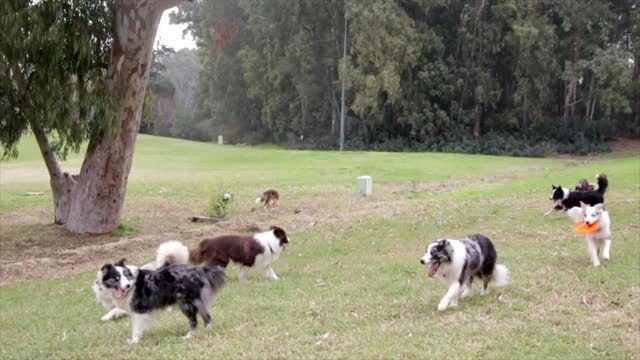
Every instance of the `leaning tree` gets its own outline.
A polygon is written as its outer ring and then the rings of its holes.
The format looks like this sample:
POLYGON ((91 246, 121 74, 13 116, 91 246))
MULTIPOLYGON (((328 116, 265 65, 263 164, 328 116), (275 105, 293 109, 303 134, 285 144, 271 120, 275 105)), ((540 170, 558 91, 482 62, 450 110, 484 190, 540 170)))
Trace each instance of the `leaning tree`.
POLYGON ((0 143, 4 150, 4 156, 15 156, 18 140, 30 130, 34 134, 49 173, 55 211, 55 223, 62 224, 70 231, 76 233, 108 233, 119 225, 136 138, 140 123, 144 97, 150 70, 153 45, 159 22, 163 11, 180 3, 184 0, 117 0, 95 1, 51 0, 42 1, 26 0, 3 0, 0 4, 0 127, 0 143), (58 160, 70 150, 78 150, 84 142, 88 143, 84 160, 79 174, 73 175, 63 171, 58 160))

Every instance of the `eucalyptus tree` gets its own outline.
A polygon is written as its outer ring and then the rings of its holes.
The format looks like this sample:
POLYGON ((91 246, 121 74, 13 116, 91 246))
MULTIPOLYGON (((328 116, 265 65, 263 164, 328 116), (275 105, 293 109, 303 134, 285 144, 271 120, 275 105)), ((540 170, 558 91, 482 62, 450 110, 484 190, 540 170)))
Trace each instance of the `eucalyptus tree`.
POLYGON ((120 221, 137 133, 139 128, 145 92, 150 70, 153 45, 160 18, 164 10, 179 4, 183 0, 118 0, 96 1, 48 0, 43 1, 21 0, 5 0, 0 3, 0 109, 0 140, 6 156, 15 156, 17 143, 30 129, 36 138, 50 177, 55 211, 55 222, 76 233, 106 233, 112 231, 120 221), (89 142, 79 175, 72 175, 62 170, 59 160, 70 150, 78 150, 83 142, 89 142))

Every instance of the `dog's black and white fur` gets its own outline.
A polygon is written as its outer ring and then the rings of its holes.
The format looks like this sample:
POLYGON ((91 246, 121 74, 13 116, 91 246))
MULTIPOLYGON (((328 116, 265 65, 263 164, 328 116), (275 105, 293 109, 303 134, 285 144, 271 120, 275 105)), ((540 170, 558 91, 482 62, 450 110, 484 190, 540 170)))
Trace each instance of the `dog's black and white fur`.
POLYGON ((608 186, 608 180, 605 174, 597 174, 596 178, 598 185, 598 189, 594 191, 571 191, 570 189, 552 185, 552 191, 549 199, 557 203, 554 209, 557 210, 565 210, 565 211, 574 207, 579 207, 582 202, 592 206, 597 204, 604 203, 604 194, 608 186))
MULTIPOLYGON (((131 316, 132 334, 128 341, 131 345, 137 343, 143 334, 152 311, 177 304, 181 311, 188 317, 190 326, 185 338, 190 338, 197 325, 197 316, 201 315, 206 329, 210 326, 211 318, 208 308, 216 292, 225 284, 225 271, 220 267, 203 267, 183 264, 163 266, 156 270, 147 270, 127 267, 123 260, 114 264, 105 264, 102 268, 102 285, 110 294, 116 307, 125 311, 131 316)), ((173 254, 174 258, 180 255, 173 254)))
POLYGON ((133 273, 137 272, 138 268, 136 266, 124 264, 126 260, 124 258, 113 264, 113 267, 107 270, 112 273, 106 275, 103 270, 97 271, 96 279, 92 285, 92 289, 98 302, 102 304, 108 311, 106 314, 101 317, 102 322, 114 319, 127 314, 126 309, 118 307, 118 302, 116 302, 111 289, 117 286, 125 288, 128 282, 124 279, 133 279, 133 273), (109 278, 107 283, 103 282, 105 275, 109 278))
MULTIPOLYGON (((168 241, 163 243, 158 247, 155 261, 142 266, 141 269, 150 270, 155 270, 164 266, 179 264, 187 264, 189 259, 189 249, 179 241, 168 241)), ((103 282, 104 275, 102 270, 97 272, 95 281, 92 285, 92 289, 98 302, 102 304, 109 312, 100 318, 103 321, 111 320, 127 314, 127 310, 119 307, 113 296, 113 291, 106 287, 103 282)), ((138 266, 125 264, 126 259, 123 259, 113 264, 116 271, 121 271, 120 278, 131 278, 132 274, 138 271, 138 266)), ((112 278, 118 277, 114 275, 112 278)))
POLYGON ((457 306, 461 288, 463 289, 462 297, 470 296, 473 277, 476 276, 481 279, 483 284, 481 294, 485 296, 488 292, 488 284, 493 281, 495 285, 500 286, 509 284, 509 271, 504 265, 496 264, 497 253, 490 239, 480 234, 475 234, 459 240, 449 239, 441 239, 433 242, 426 247, 426 254, 419 260, 423 264, 429 266, 429 277, 437 275, 448 288, 447 292, 441 300, 438 306, 438 311, 444 311, 450 306, 457 306))

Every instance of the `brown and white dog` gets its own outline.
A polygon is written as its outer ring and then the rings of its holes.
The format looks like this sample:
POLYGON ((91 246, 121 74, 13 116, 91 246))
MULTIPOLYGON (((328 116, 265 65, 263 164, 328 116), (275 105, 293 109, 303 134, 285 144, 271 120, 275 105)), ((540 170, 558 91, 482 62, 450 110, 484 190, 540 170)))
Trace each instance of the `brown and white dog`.
POLYGON ((276 226, 272 226, 269 231, 255 234, 251 236, 241 235, 225 235, 213 238, 202 240, 195 248, 190 251, 190 262, 194 264, 199 264, 204 263, 208 266, 219 266, 226 268, 230 260, 241 265, 239 276, 240 280, 245 280, 250 269, 263 269, 266 277, 276 280, 278 279, 272 268, 272 264, 281 254, 284 248, 290 241, 285 231, 281 228, 276 226))
POLYGON ((276 207, 279 205, 279 192, 273 189, 271 189, 264 192, 261 197, 256 198, 256 203, 263 203, 265 208, 269 208, 276 207))
POLYGON ((589 184, 588 180, 584 178, 580 180, 579 181, 576 187, 575 186, 575 191, 582 192, 591 191, 595 191, 595 187, 593 184, 589 184))

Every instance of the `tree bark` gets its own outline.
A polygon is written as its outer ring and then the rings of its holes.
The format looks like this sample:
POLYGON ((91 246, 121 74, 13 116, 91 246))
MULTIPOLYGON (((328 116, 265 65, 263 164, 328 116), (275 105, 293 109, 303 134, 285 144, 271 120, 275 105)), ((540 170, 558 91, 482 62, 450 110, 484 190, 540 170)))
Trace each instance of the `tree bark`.
POLYGON ((50 184, 52 191, 54 206, 54 224, 63 224, 67 221, 70 205, 70 193, 72 184, 66 179, 72 179, 68 174, 63 172, 55 155, 49 141, 45 131, 38 121, 30 117, 30 127, 35 137, 46 165, 50 178, 50 184))
POLYGON ((521 131, 525 132, 527 131, 529 126, 528 115, 529 112, 528 107, 528 89, 529 88, 525 87, 523 97, 523 109, 522 116, 521 131))
POLYGON ((480 136, 480 131, 481 125, 480 127, 481 113, 482 111, 481 106, 477 100, 474 109, 474 123, 473 134, 476 138, 480 136))
POLYGON ((128 177, 131 167, 136 137, 139 129, 145 91, 151 66, 152 49, 159 22, 163 11, 182 2, 178 0, 120 0, 116 2, 114 18, 114 36, 110 64, 105 85, 115 104, 118 122, 116 126, 104 129, 102 133, 89 144, 78 180, 71 193, 71 203, 66 227, 70 232, 99 234, 112 232, 119 224, 124 203, 128 177))

